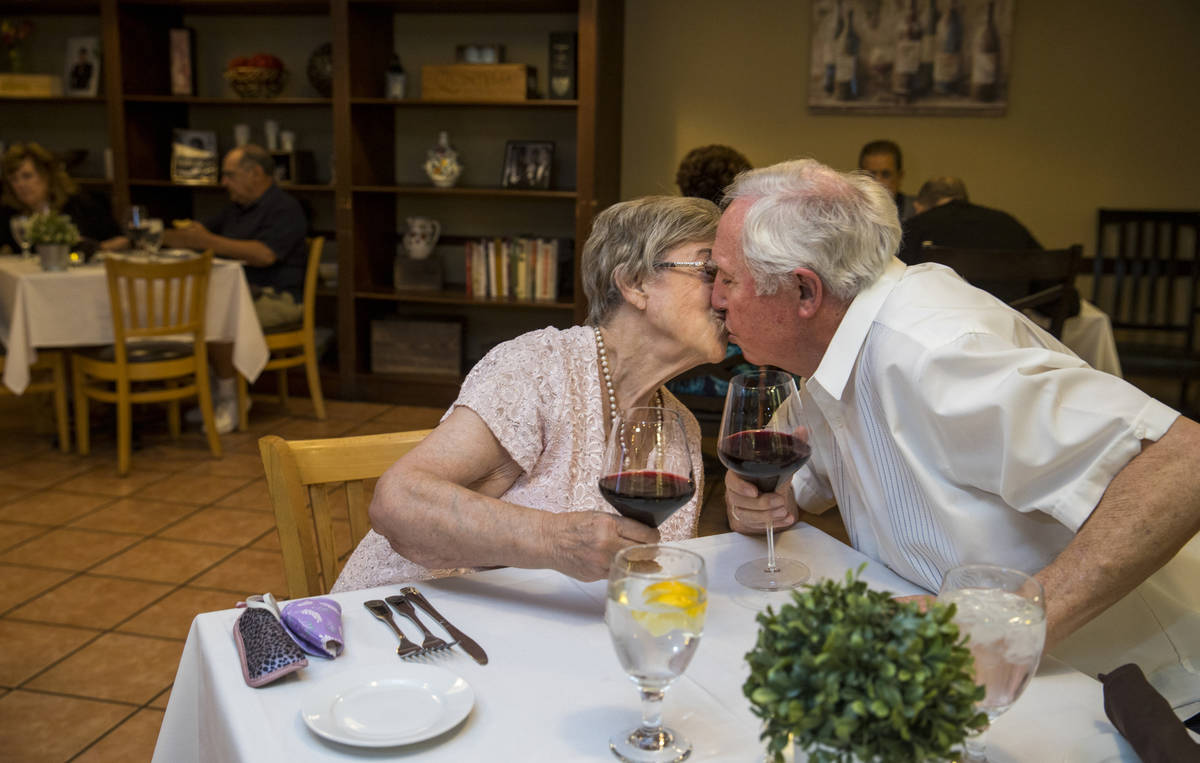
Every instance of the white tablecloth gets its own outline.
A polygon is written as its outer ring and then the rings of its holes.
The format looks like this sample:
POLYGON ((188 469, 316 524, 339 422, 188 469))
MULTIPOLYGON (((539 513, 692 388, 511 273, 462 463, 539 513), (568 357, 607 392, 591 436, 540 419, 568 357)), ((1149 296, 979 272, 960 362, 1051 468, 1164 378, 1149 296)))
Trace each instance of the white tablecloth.
MULTIPOLYGON (((463 724, 427 742, 375 751, 326 742, 307 730, 298 710, 303 696, 328 685, 343 670, 397 665, 395 636, 364 609, 361 602, 395 593, 396 586, 332 596, 342 605, 347 646, 343 655, 332 661, 309 657, 309 667, 267 687, 252 690, 242 680, 232 631, 239 609, 202 614, 193 621, 153 757, 159 763, 209 761, 283 762, 413 758, 442 761, 612 761, 606 739, 640 720, 638 694, 617 661, 603 620, 605 583, 583 584, 551 571, 502 569, 418 586, 444 615, 478 641, 491 658, 488 666, 479 666, 458 649, 426 659, 461 675, 475 691, 475 705, 463 724)), ((681 543, 704 556, 708 565, 710 606, 702 642, 689 669, 669 690, 664 709, 665 723, 689 736, 694 745, 693 761, 761 761, 760 727, 740 689, 748 673, 742 657, 756 642, 755 612, 739 602, 748 592, 732 579, 736 566, 765 552, 763 540, 729 533, 681 543)), ((1103 715, 1101 687, 1096 681, 1048 657, 1023 696, 988 734, 994 761, 1051 761, 1138 760, 1103 715)), ((804 525, 778 535, 779 553, 803 559, 819 576, 840 577, 866 557, 815 529, 804 525)), ((863 575, 873 587, 904 595, 922 592, 874 562, 863 575)), ((419 635, 403 618, 396 618, 408 634, 419 635)))
MULTIPOLYGON (((37 359, 36 348, 57 348, 107 344, 113 342, 112 321, 105 273, 102 265, 88 265, 61 272, 43 272, 35 259, 25 260, 18 256, 0 256, 0 341, 5 345, 7 354, 3 382, 13 393, 20 394, 29 383, 29 366, 37 359)), ((241 262, 216 258, 213 263, 207 300, 206 321, 207 340, 234 343, 234 367, 250 381, 256 379, 270 356, 257 318, 241 262)))

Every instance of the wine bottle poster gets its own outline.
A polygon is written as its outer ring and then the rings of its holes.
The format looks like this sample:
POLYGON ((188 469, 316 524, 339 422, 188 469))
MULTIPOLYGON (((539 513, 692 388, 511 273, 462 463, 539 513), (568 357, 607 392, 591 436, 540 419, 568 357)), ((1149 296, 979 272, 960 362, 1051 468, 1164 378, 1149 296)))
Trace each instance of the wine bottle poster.
POLYGON ((978 115, 995 116, 1004 114, 1011 82, 1012 20, 1014 0, 812 0, 810 73, 808 79, 808 107, 814 113, 978 115))

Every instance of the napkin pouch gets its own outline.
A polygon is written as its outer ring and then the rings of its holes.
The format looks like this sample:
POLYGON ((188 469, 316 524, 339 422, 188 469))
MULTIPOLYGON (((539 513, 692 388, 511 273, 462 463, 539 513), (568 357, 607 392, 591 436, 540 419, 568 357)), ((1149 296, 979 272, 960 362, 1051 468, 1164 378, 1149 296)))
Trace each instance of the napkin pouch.
POLYGON ((249 686, 257 688, 270 683, 283 676, 307 666, 307 660, 303 652, 283 628, 274 599, 270 594, 248 598, 245 610, 235 622, 234 635, 245 681, 249 686))
POLYGON ((334 658, 341 654, 343 647, 342 617, 340 605, 336 601, 326 598, 313 598, 286 603, 282 608, 281 619, 283 626, 296 643, 307 653, 316 656, 334 658))

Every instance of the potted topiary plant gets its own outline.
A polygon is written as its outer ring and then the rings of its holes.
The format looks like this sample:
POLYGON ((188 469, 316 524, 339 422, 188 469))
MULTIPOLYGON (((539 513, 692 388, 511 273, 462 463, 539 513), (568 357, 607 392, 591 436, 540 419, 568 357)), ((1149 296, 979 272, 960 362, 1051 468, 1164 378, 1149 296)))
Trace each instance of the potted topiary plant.
POLYGON ((746 656, 751 672, 743 688, 755 714, 766 722, 761 736, 777 763, 790 740, 795 745, 796 761, 806 759, 820 763, 856 761, 942 761, 956 756, 965 736, 987 725, 987 717, 974 706, 984 695, 984 688, 974 683, 972 657, 952 618, 954 607, 931 602, 926 612, 915 602, 900 603, 890 593, 873 591, 858 577, 865 565, 847 573, 845 582, 828 580, 793 592, 792 602, 757 615, 760 628, 756 645, 746 656))
POLYGON ((36 248, 40 258, 42 270, 50 271, 64 271, 70 261, 70 249, 80 238, 78 230, 69 216, 54 212, 46 212, 34 216, 29 223, 29 240, 36 248))

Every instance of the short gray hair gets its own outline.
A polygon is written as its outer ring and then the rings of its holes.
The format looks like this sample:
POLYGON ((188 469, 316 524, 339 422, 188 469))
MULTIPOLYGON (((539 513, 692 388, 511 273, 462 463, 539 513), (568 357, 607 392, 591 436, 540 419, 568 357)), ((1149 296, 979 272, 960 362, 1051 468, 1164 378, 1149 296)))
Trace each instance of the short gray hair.
POLYGON ((699 198, 664 196, 648 196, 612 205, 596 216, 581 257, 583 287, 589 302, 587 325, 601 326, 624 300, 617 284, 620 277, 632 284, 640 284, 655 276, 654 266, 667 252, 684 244, 713 241, 721 213, 712 202, 699 198))
POLYGON ((944 199, 960 200, 965 202, 969 200, 965 184, 960 178, 949 176, 930 178, 920 188, 916 200, 926 207, 933 207, 944 199))
POLYGON ((880 276, 900 246, 901 230, 896 205, 888 190, 864 172, 841 173, 810 158, 785 162, 741 174, 727 192, 727 204, 743 198, 751 200, 741 237, 746 261, 758 294, 774 294, 797 266, 813 269, 833 297, 847 302, 880 276))
POLYGON ((240 147, 242 153, 239 158, 238 165, 241 169, 251 170, 256 166, 261 168, 269 180, 274 178, 275 163, 273 157, 267 150, 256 144, 247 144, 240 147))

